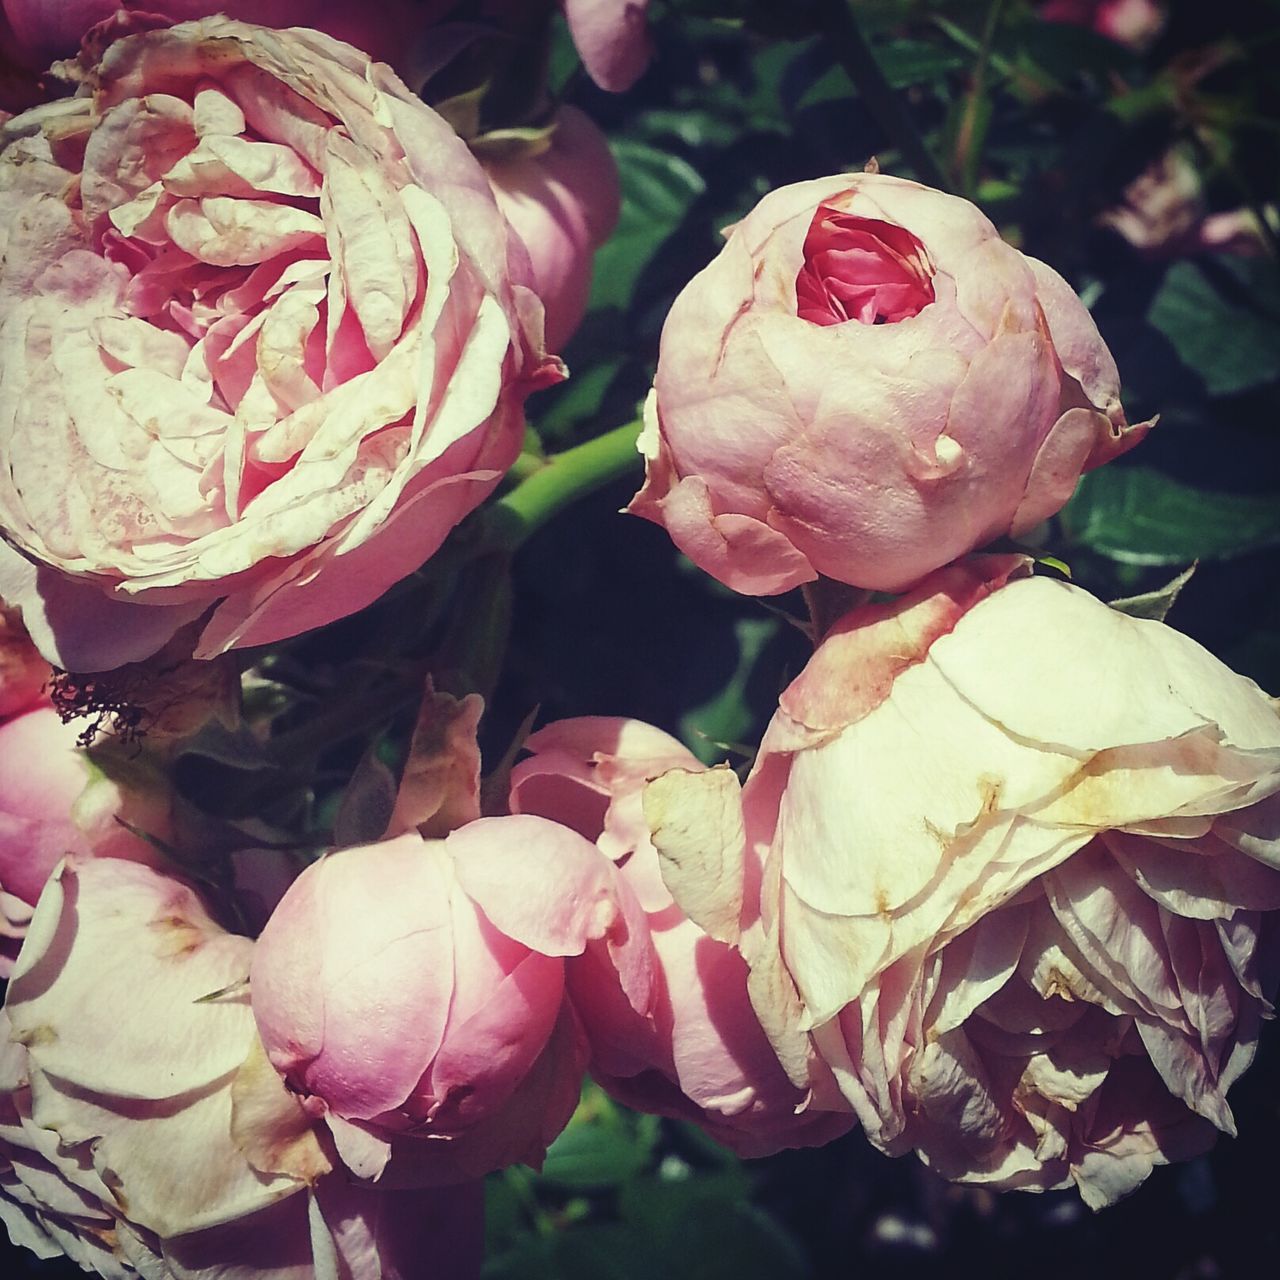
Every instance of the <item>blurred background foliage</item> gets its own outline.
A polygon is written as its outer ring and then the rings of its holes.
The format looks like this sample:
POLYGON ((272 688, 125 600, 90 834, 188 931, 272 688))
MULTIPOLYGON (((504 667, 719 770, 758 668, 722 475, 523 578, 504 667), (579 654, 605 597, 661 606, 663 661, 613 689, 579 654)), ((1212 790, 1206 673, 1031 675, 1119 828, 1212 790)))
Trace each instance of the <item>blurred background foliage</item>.
MULTIPOLYGON (((623 207, 618 231, 598 255, 590 314, 565 353, 572 380, 530 401, 529 418, 547 451, 563 450, 634 418, 651 379, 663 319, 676 292, 715 255, 722 230, 778 185, 877 163, 884 172, 940 180, 978 203, 1012 242, 1063 272, 1088 303, 1120 367, 1130 421, 1159 416, 1161 424, 1135 452, 1084 480, 1073 502, 1034 539, 1085 587, 1106 600, 1151 591, 1198 563, 1168 620, 1272 692, 1280 692, 1280 275, 1275 251, 1280 178, 1280 0, 1172 0, 1159 30, 1133 49, 1079 25, 1048 21, 1028 0, 856 0, 857 35, 843 0, 652 0, 655 57, 646 76, 626 95, 603 94, 582 73, 562 30, 549 56, 552 88, 607 129, 622 175, 623 207), (872 56, 893 99, 858 74, 872 56), (918 138, 894 127, 895 102, 918 138), (1226 215, 1236 230, 1214 240, 1226 215)), ((1280 1039, 1273 1029, 1232 1099, 1242 1136, 1192 1164, 1158 1171, 1130 1200, 1095 1217, 1071 1193, 1005 1196, 944 1184, 910 1157, 891 1163, 854 1134, 826 1148, 741 1163, 686 1126, 625 1113, 593 1087, 539 1174, 517 1167, 489 1179, 487 1280, 825 1280, 848 1276, 1124 1277, 1201 1280, 1255 1273, 1280 1254, 1280 1223, 1273 1206, 1280 1135, 1280 1039)), ((459 655, 458 684, 491 688, 483 745, 492 768, 528 723, 587 713, 640 716, 679 735, 704 758, 745 760, 785 684, 806 659, 800 599, 751 600, 729 593, 680 559, 661 529, 617 514, 636 488, 638 470, 553 519, 511 558, 473 561, 462 582, 432 571, 365 613, 290 646, 272 673, 322 702, 327 686, 406 648, 407 603, 431 597, 432 652, 459 655), (449 601, 458 590, 488 601, 464 633, 448 632, 449 601)), ((235 770, 210 746, 190 772, 188 799, 232 819, 232 796, 252 810, 241 744, 235 770)), ((348 741, 307 801, 315 830, 332 830, 355 761, 377 755, 348 741)), ((76 1270, 15 1255, 12 1274, 66 1277, 76 1270)), ((258 778, 289 763, 257 761, 258 778)), ((264 790, 288 797, 276 773, 264 790)))

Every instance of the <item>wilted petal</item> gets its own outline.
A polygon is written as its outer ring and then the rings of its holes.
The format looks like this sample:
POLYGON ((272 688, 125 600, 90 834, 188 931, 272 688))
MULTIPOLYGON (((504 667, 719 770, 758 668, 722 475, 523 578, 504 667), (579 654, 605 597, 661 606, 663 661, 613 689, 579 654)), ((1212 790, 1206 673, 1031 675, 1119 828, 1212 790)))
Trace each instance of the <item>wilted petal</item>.
POLYGON ((239 1066, 249 1045, 244 1001, 193 1002, 242 981, 249 971, 250 940, 227 933, 210 918, 191 887, 141 864, 110 859, 78 863, 69 859, 53 877, 41 897, 5 1001, 17 1040, 36 1048, 39 1069, 77 1088, 119 1100, 163 1100, 207 1089, 239 1066), (129 1022, 128 1053, 103 1054, 102 1045, 118 1041, 122 1012, 103 992, 147 991, 146 1016, 129 1022))

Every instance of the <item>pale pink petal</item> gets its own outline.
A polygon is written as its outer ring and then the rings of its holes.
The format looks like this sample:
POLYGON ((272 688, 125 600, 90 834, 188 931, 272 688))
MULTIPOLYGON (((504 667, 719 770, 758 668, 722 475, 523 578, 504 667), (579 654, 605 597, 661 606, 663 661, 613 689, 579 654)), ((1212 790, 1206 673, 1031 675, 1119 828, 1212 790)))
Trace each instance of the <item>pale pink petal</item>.
POLYGON ((7 1005, 17 1039, 38 1040, 41 1027, 56 1025, 59 1035, 39 1047, 39 1067, 82 1089, 96 1091, 118 1099, 167 1099, 206 1089, 240 1064, 249 1046, 244 1000, 225 1000, 192 1006, 194 1001, 242 981, 249 971, 250 940, 227 933, 213 921, 190 886, 137 863, 104 858, 81 863, 68 860, 52 878, 40 900, 9 989, 7 1005), (126 992, 143 983, 148 993, 146 1018, 129 1022, 129 1053, 103 1054, 100 1047, 117 1039, 122 1015, 112 1002, 101 998, 105 988, 126 992))
POLYGON ((444 1032, 452 988, 453 934, 448 899, 450 873, 439 847, 425 845, 415 833, 370 849, 354 849, 334 854, 309 868, 286 893, 255 946, 251 976, 254 1013, 274 1066, 311 1092, 322 1096, 339 1116, 365 1120, 404 1101, 438 1049, 444 1032), (382 876, 390 876, 400 889, 390 897, 382 892, 382 876), (430 992, 422 991, 416 977, 426 971, 434 975, 430 992), (380 1050, 371 1064, 370 1045, 380 1050), (329 940, 342 937, 339 950, 329 940))
POLYGON ((646 13, 649 0, 563 0, 565 12, 576 47, 592 79, 602 88, 616 92, 627 90, 637 80, 647 64, 651 50, 647 34, 646 13))
POLYGON ((480 819, 452 833, 445 842, 458 882, 469 897, 502 932, 546 956, 579 955, 589 939, 603 937, 618 916, 612 866, 595 848, 569 829, 529 814, 480 819), (512 874, 513 862, 519 869, 519 875, 512 874))

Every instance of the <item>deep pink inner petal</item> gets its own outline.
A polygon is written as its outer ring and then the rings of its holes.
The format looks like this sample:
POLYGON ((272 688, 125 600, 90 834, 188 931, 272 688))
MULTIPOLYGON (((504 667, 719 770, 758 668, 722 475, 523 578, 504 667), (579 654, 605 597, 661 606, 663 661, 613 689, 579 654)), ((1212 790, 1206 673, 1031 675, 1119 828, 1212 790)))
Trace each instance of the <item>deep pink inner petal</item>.
POLYGON ((933 266, 923 244, 907 229, 888 222, 849 214, 823 204, 816 210, 804 243, 804 263, 796 279, 798 317, 823 326, 855 321, 865 324, 894 323, 914 316, 934 301, 933 266))

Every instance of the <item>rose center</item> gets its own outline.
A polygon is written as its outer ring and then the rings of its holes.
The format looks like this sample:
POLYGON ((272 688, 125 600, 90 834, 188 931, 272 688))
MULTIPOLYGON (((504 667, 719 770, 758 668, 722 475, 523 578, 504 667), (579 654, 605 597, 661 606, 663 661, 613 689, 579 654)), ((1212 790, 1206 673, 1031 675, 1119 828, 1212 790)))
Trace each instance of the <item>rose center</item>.
POLYGON ((804 263, 796 279, 798 317, 823 326, 855 321, 865 324, 893 323, 914 316, 935 300, 932 278, 934 269, 923 243, 905 228, 888 222, 849 214, 827 205, 817 207, 803 246, 804 263))

